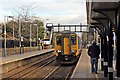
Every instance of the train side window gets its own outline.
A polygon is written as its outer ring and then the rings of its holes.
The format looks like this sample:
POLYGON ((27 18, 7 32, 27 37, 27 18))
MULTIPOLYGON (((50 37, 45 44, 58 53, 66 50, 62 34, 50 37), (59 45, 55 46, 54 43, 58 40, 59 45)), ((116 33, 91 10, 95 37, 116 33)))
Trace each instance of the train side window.
POLYGON ((71 36, 71 45, 76 45, 76 36, 71 36))
POLYGON ((56 39, 57 45, 61 46, 62 42, 61 44, 61 36, 57 36, 56 39))

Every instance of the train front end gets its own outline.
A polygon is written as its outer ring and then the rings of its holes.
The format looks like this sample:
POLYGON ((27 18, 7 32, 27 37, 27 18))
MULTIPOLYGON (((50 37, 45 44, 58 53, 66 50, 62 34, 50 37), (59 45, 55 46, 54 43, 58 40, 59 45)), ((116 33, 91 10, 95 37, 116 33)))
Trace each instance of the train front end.
POLYGON ((67 64, 78 62, 77 61, 81 53, 79 49, 80 48, 79 44, 80 46, 79 37, 77 34, 73 33, 59 33, 61 34, 57 34, 55 37, 55 49, 56 59, 58 63, 67 64))

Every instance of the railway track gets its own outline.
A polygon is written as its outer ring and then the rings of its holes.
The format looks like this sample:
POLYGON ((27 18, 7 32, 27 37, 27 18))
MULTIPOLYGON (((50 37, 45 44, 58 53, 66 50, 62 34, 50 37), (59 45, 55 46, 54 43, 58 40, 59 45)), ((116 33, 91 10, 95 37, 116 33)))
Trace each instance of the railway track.
POLYGON ((32 73, 33 74, 29 74, 26 76, 21 78, 33 79, 44 80, 59 80, 57 79, 64 80, 69 80, 69 78, 70 78, 73 71, 75 67, 75 65, 69 65, 71 66, 67 65, 65 66, 61 65, 57 65, 56 67, 56 62, 54 61, 48 65, 41 68, 40 68, 32 73))
POLYGON ((57 67, 50 73, 44 78, 42 79, 45 80, 69 80, 72 73, 75 67, 75 65, 69 65, 67 66, 59 66, 57 67))
POLYGON ((47 79, 51 80, 55 80, 53 79, 59 80, 57 79, 64 80, 69 80, 70 77, 73 70, 74 70, 75 66, 76 65, 65 65, 67 66, 61 65, 56 65, 56 61, 54 60, 56 60, 54 54, 52 56, 51 54, 49 55, 48 56, 41 59, 29 65, 27 65, 17 69, 18 70, 14 70, 13 72, 10 73, 9 71, 9 76, 4 77, 4 79, 2 80, 6 80, 10 79, 8 80, 19 79, 24 79, 22 80, 26 79, 29 80, 30 78, 30 80, 34 79, 43 80, 49 80, 47 79), (14 75, 13 73, 14 72, 14 75))
POLYGON ((17 78, 21 78, 25 76, 26 74, 27 76, 29 72, 29 75, 31 73, 38 69, 43 67, 47 65, 48 64, 49 64, 53 61, 55 60, 55 55, 53 54, 47 53, 49 54, 44 55, 41 59, 34 62, 28 65, 24 66, 23 66, 12 71, 7 73, 8 74, 3 74, 3 80, 11 79, 15 78, 19 79, 17 78))

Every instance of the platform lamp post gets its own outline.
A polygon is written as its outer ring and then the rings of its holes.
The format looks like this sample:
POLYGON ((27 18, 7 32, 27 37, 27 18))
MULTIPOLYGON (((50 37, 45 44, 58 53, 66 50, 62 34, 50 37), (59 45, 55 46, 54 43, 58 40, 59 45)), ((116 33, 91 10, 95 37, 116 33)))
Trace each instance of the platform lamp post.
POLYGON ((18 22, 19 32, 19 41, 20 53, 21 55, 21 23, 19 19, 18 18, 18 22))
MULTIPOLYGON (((35 43, 37 43, 37 47, 39 50, 38 43, 38 39, 39 41, 38 34, 38 24, 34 24, 34 22, 33 25, 35 25, 37 28, 37 40, 36 38, 37 42, 35 43)), ((32 19, 34 19, 39 20, 40 18, 41 17, 33 16, 32 19)), ((43 19, 43 21, 44 21, 44 20, 43 19)), ((31 29, 31 28, 30 27, 30 29, 31 29)))
POLYGON ((13 20, 13 48, 15 44, 14 43, 14 32, 15 28, 14 30, 15 24, 14 20, 15 22, 14 16, 11 16, 13 20))
POLYGON ((37 26, 37 47, 38 49, 38 25, 36 24, 30 24, 30 53, 32 50, 31 51, 32 45, 31 43, 32 39, 31 33, 32 33, 31 29, 32 25, 33 25, 37 26))
MULTIPOLYGON (((12 28, 13 26, 13 42, 14 40, 14 23, 15 19, 14 16, 8 16, 8 18, 12 18, 13 24, 12 28)), ((13 48, 14 46, 14 41, 13 43, 13 48)))
POLYGON ((30 53, 31 51, 31 46, 32 48, 31 42, 32 38, 31 40, 31 30, 32 24, 30 24, 30 53))
POLYGON ((38 39, 39 41, 38 36, 38 25, 36 23, 37 29, 37 47, 39 50, 38 43, 38 39))
POLYGON ((32 24, 37 27, 37 40, 36 38, 37 44, 37 49, 38 47, 38 25, 36 24, 32 24))
POLYGON ((6 55, 6 16, 4 16, 4 58, 6 55))
MULTIPOLYGON (((4 16, 4 58, 6 55, 6 23, 8 22, 8 18, 12 18, 14 21, 14 17, 12 16, 4 16), (7 18, 7 22, 6 20, 7 18)), ((12 32, 14 33, 14 31, 12 32)), ((14 30, 14 29, 13 28, 13 30, 14 30)), ((15 34, 13 34, 13 35, 14 35, 15 34)))
POLYGON ((35 19, 39 19, 39 17, 33 16, 27 21, 30 22, 30 53, 31 51, 32 46, 31 41, 32 41, 31 36, 31 29, 32 25, 36 25, 37 27, 37 48, 38 46, 38 25, 37 24, 33 24, 32 21, 35 19))

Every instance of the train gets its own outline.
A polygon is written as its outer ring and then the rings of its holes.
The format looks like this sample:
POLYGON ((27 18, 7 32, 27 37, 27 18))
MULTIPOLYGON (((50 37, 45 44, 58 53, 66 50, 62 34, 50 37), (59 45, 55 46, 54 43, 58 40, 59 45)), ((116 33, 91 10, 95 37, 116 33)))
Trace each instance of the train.
POLYGON ((49 38, 45 38, 44 37, 43 42, 44 49, 48 49, 50 46, 50 39, 49 38))
POLYGON ((81 45, 82 45, 81 39, 75 32, 69 31, 61 31, 63 32, 56 33, 54 39, 54 51, 56 52, 54 52, 56 56, 56 62, 60 64, 69 64, 76 63, 80 56, 82 51, 81 45))

